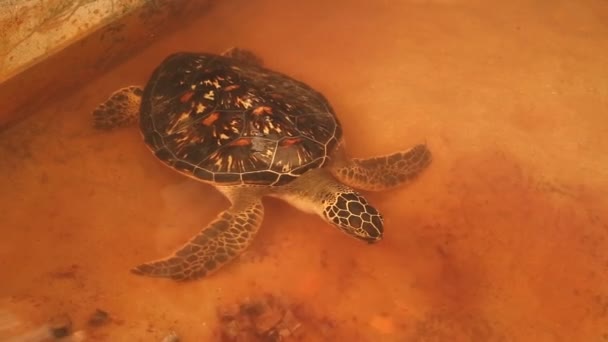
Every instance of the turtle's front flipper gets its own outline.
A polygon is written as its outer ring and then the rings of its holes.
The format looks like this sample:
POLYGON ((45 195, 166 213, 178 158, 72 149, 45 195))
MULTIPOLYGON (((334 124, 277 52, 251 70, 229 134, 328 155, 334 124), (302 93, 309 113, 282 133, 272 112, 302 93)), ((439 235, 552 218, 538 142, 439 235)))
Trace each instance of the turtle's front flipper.
POLYGON ((102 103, 93 111, 94 127, 98 129, 111 129, 126 126, 136 122, 138 120, 141 98, 143 92, 142 88, 135 86, 130 86, 118 90, 111 95, 106 101, 102 103))
POLYGON ((235 47, 233 47, 220 54, 223 56, 232 58, 239 61, 243 63, 250 64, 258 66, 263 66, 263 60, 258 56, 254 53, 252 51, 235 47))
POLYGON ((131 270, 136 274, 150 276, 171 278, 175 280, 190 280, 208 275, 241 254, 251 243, 259 228, 263 217, 263 206, 259 196, 240 196, 229 209, 220 214, 215 220, 190 241, 171 256, 165 259, 140 265, 131 270))
POLYGON ((332 173, 343 183, 358 189, 373 191, 386 190, 403 184, 413 179, 431 163, 432 158, 431 153, 426 146, 421 144, 414 147, 408 150, 395 153, 388 155, 364 159, 351 159, 332 168, 332 173))

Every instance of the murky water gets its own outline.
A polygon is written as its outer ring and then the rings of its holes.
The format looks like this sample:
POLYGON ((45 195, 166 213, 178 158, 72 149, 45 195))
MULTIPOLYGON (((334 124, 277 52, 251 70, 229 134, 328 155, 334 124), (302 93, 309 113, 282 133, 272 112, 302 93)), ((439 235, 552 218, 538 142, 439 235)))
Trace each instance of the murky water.
POLYGON ((138 56, 0 134, 0 225, 0 306, 22 325, 0 327, 2 339, 41 325, 62 312, 71 316, 74 330, 84 330, 88 338, 103 340, 155 341, 174 329, 185 341, 219 340, 218 308, 269 293, 282 299, 295 312, 302 340, 419 341, 608 341, 608 138, 608 57, 608 5, 601 1, 517 1, 507 4, 471 1, 305 1, 279 7, 271 0, 225 1, 198 22, 142 51, 138 56), (367 195, 386 217, 386 239, 371 247, 344 235, 317 218, 300 212, 277 200, 267 199, 263 228, 248 253, 210 278, 188 283, 134 276, 128 271, 134 265, 166 255, 189 238, 229 205, 213 187, 190 180, 162 166, 147 150, 136 127, 109 132, 94 131, 89 112, 117 87, 144 82, 154 66, 172 50, 219 51, 234 45, 255 50, 268 66, 299 78, 325 93, 339 113, 351 153, 360 157, 386 153, 426 141, 434 153, 434 163, 414 184, 397 190, 367 195), (110 313, 110 322, 96 329, 87 325, 88 316, 98 308, 110 313))

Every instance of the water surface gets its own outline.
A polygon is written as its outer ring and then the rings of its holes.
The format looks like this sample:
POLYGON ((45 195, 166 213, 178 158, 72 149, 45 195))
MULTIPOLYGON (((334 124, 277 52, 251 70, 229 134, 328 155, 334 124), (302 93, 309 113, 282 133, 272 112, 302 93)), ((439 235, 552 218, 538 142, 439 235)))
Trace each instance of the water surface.
POLYGON ((601 1, 517 1, 503 4, 478 1, 308 1, 277 6, 275 1, 223 1, 204 18, 155 44, 113 70, 0 133, 0 223, 0 306, 22 322, 0 334, 5 337, 41 325, 60 312, 71 315, 75 330, 86 330, 87 336, 104 340, 158 341, 172 329, 187 341, 218 339, 217 308, 266 293, 281 297, 296 309, 305 340, 422 341, 608 341, 608 164, 607 67, 608 5, 601 1), (213 187, 187 179, 163 166, 147 150, 136 127, 101 133, 92 129, 90 111, 117 87, 144 83, 154 66, 170 52, 181 50, 220 52, 232 45, 256 50, 268 66, 312 84, 329 98, 341 119, 350 152, 361 157, 387 153, 426 141, 434 154, 434 164, 414 183, 398 190, 367 195, 385 216, 385 240, 371 247, 344 235, 317 218, 300 212, 277 200, 268 199, 263 227, 247 254, 212 277, 188 283, 134 276, 127 271, 134 265, 168 255, 229 205, 213 187), (110 324, 94 329, 86 326, 87 316, 98 307, 112 317, 110 324))

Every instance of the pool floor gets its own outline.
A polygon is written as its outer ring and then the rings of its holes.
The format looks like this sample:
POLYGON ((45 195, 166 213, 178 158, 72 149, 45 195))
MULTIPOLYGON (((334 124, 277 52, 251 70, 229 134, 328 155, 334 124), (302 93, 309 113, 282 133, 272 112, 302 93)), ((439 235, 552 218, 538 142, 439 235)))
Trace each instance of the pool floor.
POLYGON ((222 1, 205 17, 143 50, 133 58, 0 133, 0 339, 19 341, 43 334, 49 321, 63 315, 72 321, 73 340, 159 341, 173 330, 184 341, 228 340, 221 310, 269 296, 279 300, 298 326, 286 341, 608 341, 608 161, 608 59, 608 4, 600 0, 487 2, 479 1, 284 1, 222 1), (169 255, 229 205, 211 186, 186 178, 161 165, 145 147, 136 126, 108 132, 92 129, 91 110, 114 90, 130 84, 142 84, 165 55, 178 50, 220 52, 233 45, 254 50, 268 66, 308 83, 328 96, 341 120, 350 153, 359 157, 390 153, 426 141, 435 158, 430 168, 412 184, 392 191, 365 194, 385 216, 385 238, 372 246, 347 237, 321 220, 274 199, 265 199, 266 217, 255 242, 242 257, 206 279, 184 283, 138 276, 128 272, 134 265, 169 255), (109 315, 102 325, 90 324, 89 317, 98 309, 109 315))

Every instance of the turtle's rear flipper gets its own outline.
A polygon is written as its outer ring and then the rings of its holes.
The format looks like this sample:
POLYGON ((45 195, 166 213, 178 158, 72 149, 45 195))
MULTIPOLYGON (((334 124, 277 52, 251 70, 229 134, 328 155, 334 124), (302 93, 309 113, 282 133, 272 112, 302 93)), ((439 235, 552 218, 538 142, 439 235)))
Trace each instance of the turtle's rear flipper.
POLYGON ((180 281, 191 280, 208 275, 241 254, 251 243, 261 224, 263 216, 263 206, 259 197, 242 197, 229 209, 220 214, 212 223, 171 256, 165 259, 136 266, 132 271, 136 274, 157 277, 165 277, 180 281))
POLYGON ((134 123, 138 120, 141 101, 141 97, 143 92, 141 88, 136 86, 130 86, 118 90, 111 95, 106 101, 102 103, 93 111, 94 127, 98 129, 110 129, 127 126, 134 123))
POLYGON ((353 159, 346 161, 344 165, 338 165, 331 170, 335 177, 345 184, 357 189, 372 191, 386 190, 406 183, 414 178, 424 170, 431 162, 432 158, 431 153, 426 145, 420 144, 408 150, 387 155, 365 159, 353 159))
POLYGON ((254 53, 249 50, 233 47, 220 54, 223 56, 232 58, 239 61, 243 63, 259 66, 263 66, 263 60, 258 56, 254 53))

